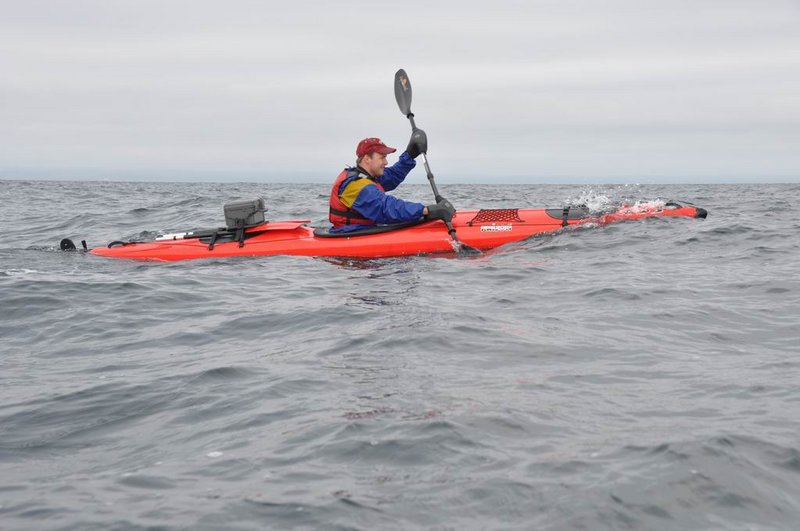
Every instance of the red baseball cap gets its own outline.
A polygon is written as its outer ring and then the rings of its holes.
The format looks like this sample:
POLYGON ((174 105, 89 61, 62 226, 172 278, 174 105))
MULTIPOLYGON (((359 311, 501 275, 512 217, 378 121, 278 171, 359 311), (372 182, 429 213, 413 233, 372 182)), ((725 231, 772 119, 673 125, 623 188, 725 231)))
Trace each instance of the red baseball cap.
POLYGON ((370 153, 378 153, 386 155, 398 151, 394 148, 385 145, 379 138, 373 137, 363 139, 357 146, 356 154, 359 158, 370 153))

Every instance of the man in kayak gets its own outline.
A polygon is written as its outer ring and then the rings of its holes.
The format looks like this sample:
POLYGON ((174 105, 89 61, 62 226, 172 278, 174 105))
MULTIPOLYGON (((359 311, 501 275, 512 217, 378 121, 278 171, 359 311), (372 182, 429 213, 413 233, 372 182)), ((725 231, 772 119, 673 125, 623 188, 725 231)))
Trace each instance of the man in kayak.
POLYGON ((420 203, 401 200, 385 193, 396 188, 416 165, 415 158, 427 150, 427 139, 423 130, 417 130, 412 136, 407 148, 395 164, 387 168, 387 155, 396 152, 396 149, 386 145, 378 138, 372 137, 364 139, 357 145, 356 152, 357 159, 355 167, 345 168, 336 179, 331 189, 329 219, 333 226, 330 232, 352 232, 380 224, 392 224, 418 220, 419 218, 450 220, 456 211, 448 201, 439 197, 436 204, 426 206, 420 203))

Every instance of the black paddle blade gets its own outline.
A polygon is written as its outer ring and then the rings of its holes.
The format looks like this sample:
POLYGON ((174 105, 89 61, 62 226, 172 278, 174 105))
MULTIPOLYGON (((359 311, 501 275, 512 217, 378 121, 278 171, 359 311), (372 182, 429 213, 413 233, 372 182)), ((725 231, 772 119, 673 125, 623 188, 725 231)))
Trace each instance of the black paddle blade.
POLYGON ((463 243, 459 241, 459 250, 458 252, 459 256, 465 257, 482 255, 483 254, 480 250, 476 248, 463 243))
POLYGON ((445 221, 449 233, 452 239, 452 243, 454 244, 454 248, 460 257, 464 257, 482 255, 483 253, 478 249, 462 242, 458 239, 455 228, 452 225, 451 221, 445 221))
POLYGON ((398 106, 403 114, 407 116, 411 113, 412 90, 410 82, 406 73, 403 69, 396 71, 394 87, 395 95, 398 106))

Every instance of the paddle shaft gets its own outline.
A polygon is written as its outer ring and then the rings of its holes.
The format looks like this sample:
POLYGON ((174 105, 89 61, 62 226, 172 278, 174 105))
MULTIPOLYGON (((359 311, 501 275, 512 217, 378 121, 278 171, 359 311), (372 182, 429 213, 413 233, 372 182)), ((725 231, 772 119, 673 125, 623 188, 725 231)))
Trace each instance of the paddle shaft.
MULTIPOLYGON (((427 158, 426 153, 422 152, 421 154, 427 177, 430 183, 433 192, 435 197, 435 201, 438 202, 441 198, 434 180, 434 176, 430 168, 427 158)), ((415 123, 413 114, 409 112, 408 116, 407 116, 411 124, 412 132, 416 131, 418 129, 415 123)), ((449 222, 448 222, 448 228, 451 229, 449 222)))
MULTIPOLYGON (((427 158, 426 153, 421 153, 421 154, 426 173, 437 203, 441 200, 441 197, 436 186, 433 173, 430 168, 427 158)), ((462 246, 465 245, 460 242, 457 236, 457 233, 450 220, 443 220, 445 223, 449 234, 456 243, 462 246)), ((415 123, 413 113, 409 113, 407 116, 411 124, 412 132, 417 130, 417 127, 415 123)))

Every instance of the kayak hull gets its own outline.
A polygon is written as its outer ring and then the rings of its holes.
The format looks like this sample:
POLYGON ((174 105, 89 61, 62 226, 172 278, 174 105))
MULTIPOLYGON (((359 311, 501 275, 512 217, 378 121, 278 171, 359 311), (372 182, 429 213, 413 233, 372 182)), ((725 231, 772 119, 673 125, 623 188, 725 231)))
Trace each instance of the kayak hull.
MULTIPOLYGON (((243 240, 212 242, 209 237, 201 238, 194 237, 129 243, 116 242, 106 247, 91 249, 90 253, 98 256, 142 260, 172 261, 247 256, 289 255, 356 258, 380 258, 427 254, 454 253, 456 249, 444 223, 438 220, 428 221, 373 234, 331 235, 309 226, 304 220, 270 222, 248 229, 243 240)), ((612 213, 592 216, 581 209, 505 209, 457 212, 452 221, 459 240, 472 247, 485 251, 507 244, 524 240, 538 234, 557 231, 569 226, 589 224, 603 225, 614 222, 652 217, 705 217, 706 211, 692 206, 669 203, 663 206, 624 208, 612 213)))

